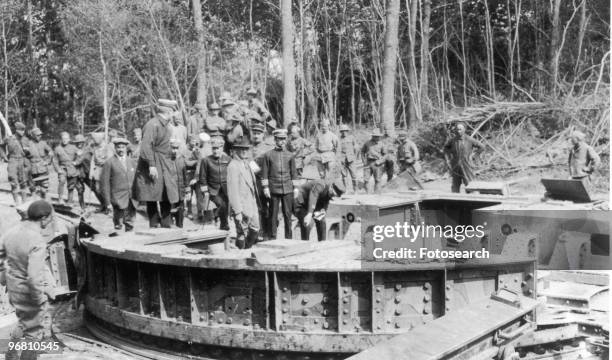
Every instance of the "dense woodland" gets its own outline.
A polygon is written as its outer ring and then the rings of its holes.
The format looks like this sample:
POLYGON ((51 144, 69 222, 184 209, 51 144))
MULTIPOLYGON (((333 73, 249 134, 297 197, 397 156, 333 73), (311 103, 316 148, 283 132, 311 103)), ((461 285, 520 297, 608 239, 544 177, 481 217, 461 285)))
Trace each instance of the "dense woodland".
POLYGON ((516 102, 540 104, 555 111, 549 118, 569 117, 587 128, 609 124, 610 34, 610 1, 600 0, 282 0, 0 0, 0 112, 12 123, 19 120, 30 126, 37 125, 48 133, 65 129, 91 131, 107 123, 122 132, 143 124, 151 115, 151 105, 159 97, 177 98, 186 117, 193 111, 193 104, 215 102, 223 91, 228 91, 241 99, 249 86, 257 88, 276 120, 286 123, 294 118, 312 132, 322 116, 358 127, 379 125, 390 133, 397 128, 414 128, 450 120, 457 110, 485 104, 502 104, 490 113, 504 113, 503 105, 516 102))

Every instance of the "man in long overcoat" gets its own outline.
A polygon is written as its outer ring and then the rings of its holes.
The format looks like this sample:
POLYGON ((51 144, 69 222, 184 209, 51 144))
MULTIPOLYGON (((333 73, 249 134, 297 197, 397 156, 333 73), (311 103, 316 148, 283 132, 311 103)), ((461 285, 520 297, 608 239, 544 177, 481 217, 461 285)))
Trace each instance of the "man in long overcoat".
POLYGON ((107 205, 112 207, 114 228, 118 230, 125 226, 125 231, 131 231, 133 228, 133 222, 136 212, 136 208, 133 202, 131 184, 133 182, 135 169, 135 160, 127 155, 127 148, 129 141, 123 138, 116 138, 113 140, 115 148, 115 155, 106 160, 101 175, 101 184, 100 189, 107 205))
POLYGON ((172 135, 170 124, 174 109, 177 105, 176 101, 160 99, 156 116, 148 121, 143 128, 143 138, 141 143, 140 154, 135 176, 133 192, 135 199, 142 202, 146 202, 147 213, 150 227, 170 227, 172 222, 171 215, 171 204, 179 202, 179 191, 177 183, 177 175, 175 165, 171 157, 171 149, 170 140, 172 135), (160 214, 157 208, 159 202, 160 214))
POLYGON ((454 136, 447 141, 444 147, 444 153, 446 162, 452 178, 451 190, 454 194, 460 192, 460 187, 462 183, 467 186, 475 177, 475 173, 474 165, 472 161, 472 153, 476 150, 482 151, 484 148, 483 144, 469 136, 465 132, 465 125, 462 123, 456 123, 454 136))

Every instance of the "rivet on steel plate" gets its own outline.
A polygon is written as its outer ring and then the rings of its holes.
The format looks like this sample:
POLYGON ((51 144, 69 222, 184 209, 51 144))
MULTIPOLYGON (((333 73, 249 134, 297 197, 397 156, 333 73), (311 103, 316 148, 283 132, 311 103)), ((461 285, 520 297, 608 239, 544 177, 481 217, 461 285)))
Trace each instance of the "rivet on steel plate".
POLYGON ((395 313, 397 316, 401 315, 401 310, 400 309, 396 309, 395 313))
POLYGON ((376 303, 380 303, 381 301, 381 299, 380 298, 376 298, 376 303))
POLYGON ((426 295, 423 297, 423 301, 426 303, 429 302, 430 298, 428 295, 426 295))
POLYGON ((400 328, 400 324, 399 323, 395 323, 395 328, 399 328, 398 329, 400 328))
POLYGON ((287 286, 286 288, 285 286, 282 290, 284 291, 282 292, 287 292, 288 290, 287 286))
POLYGON ((285 297, 283 297, 282 300, 283 303, 287 303, 288 301, 289 300, 285 297))
POLYGON ((221 318, 219 318, 218 321, 219 324, 222 324, 223 323, 223 319, 221 318))
POLYGON ((322 299, 322 303, 324 303, 324 304, 328 302, 329 300, 327 296, 324 296, 322 299))
POLYGON ((344 288, 346 289, 343 289, 343 293, 346 294, 348 294, 348 289, 344 288))
POLYGON ((521 287, 526 287, 527 286, 527 282, 523 281, 522 283, 521 281, 521 287))
POLYGON ((381 328, 380 324, 379 326, 378 324, 376 328, 380 330, 381 328))
POLYGON ((314 319, 313 323, 314 321, 314 324, 318 324, 319 322, 319 320, 318 319, 314 319))
POLYGON ((348 322, 345 318, 342 322, 344 322, 342 323, 346 325, 348 322))
POLYGON ((376 292, 381 292, 381 287, 376 287, 376 292))
POLYGON ((282 311, 283 313, 287 313, 288 311, 288 309, 287 308, 283 308, 282 311))
POLYGON ((395 286, 395 290, 397 291, 401 290, 402 286, 401 284, 396 284, 395 286))
POLYGON ((329 327, 329 324, 326 320, 323 324, 323 328, 326 329, 330 328, 329 327))
POLYGON ((247 318, 244 322, 244 326, 249 326, 250 324, 250 320, 248 319, 247 318))
POLYGON ((304 305, 308 303, 310 301, 306 298, 305 298, 301 300, 303 301, 302 302, 304 305))
POLYGON ((430 311, 426 308, 423 309, 423 314, 428 314, 429 312, 430 311))
POLYGON ((346 314, 350 313, 349 312, 349 310, 345 308, 344 310, 343 308, 343 313, 346 314))
POLYGON ((431 287, 430 283, 426 282, 423 287, 425 290, 429 290, 431 287))
POLYGON ((232 318, 227 318, 226 323, 228 324, 232 324, 232 318))
POLYGON ((395 299, 395 303, 400 303, 401 302, 401 298, 398 296, 396 296, 395 299))
POLYGON ((380 309, 376 309, 376 313, 380 313, 382 311, 380 309))
POLYGON ((304 317, 305 316, 308 316, 309 314, 309 313, 308 309, 304 309, 302 313, 304 317))

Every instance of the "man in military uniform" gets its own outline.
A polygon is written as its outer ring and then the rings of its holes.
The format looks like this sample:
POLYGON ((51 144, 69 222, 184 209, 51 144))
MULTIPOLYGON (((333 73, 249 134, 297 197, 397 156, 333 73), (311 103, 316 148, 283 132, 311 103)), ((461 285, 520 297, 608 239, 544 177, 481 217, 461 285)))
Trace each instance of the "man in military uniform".
POLYGON ((279 209, 282 206, 284 222, 284 235, 285 239, 292 239, 292 222, 293 198, 296 196, 297 188, 295 188, 297 177, 294 154, 286 150, 287 131, 284 129, 278 129, 274 132, 275 144, 275 148, 265 153, 263 157, 262 165, 262 184, 264 188, 264 193, 266 197, 271 199, 272 210, 271 231, 272 240, 276 238, 277 233, 279 209))
POLYGON ((89 175, 90 180, 89 184, 92 191, 100 203, 100 207, 99 211, 103 212, 107 212, 107 204, 105 202, 100 190, 100 178, 102 169, 106 160, 114 155, 114 150, 104 140, 104 133, 92 133, 93 145, 91 148, 91 157, 89 175))
POLYGON ((275 145, 267 140, 265 137, 265 126, 259 122, 252 125, 252 135, 251 139, 253 144, 251 166, 253 169, 256 179, 256 184, 259 196, 260 214, 262 234, 263 238, 267 240, 271 238, 272 234, 271 227, 272 225, 271 202, 270 198, 266 197, 264 194, 262 182, 262 176, 263 158, 264 154, 273 149, 275 145))
POLYGON ((320 128, 320 133, 316 140, 315 146, 317 153, 318 151, 319 159, 317 165, 319 174, 321 179, 327 180, 330 175, 333 168, 336 155, 338 149, 339 141, 338 137, 332 132, 330 130, 330 124, 328 119, 323 119, 320 128))
POLYGON ((382 136, 379 129, 375 129, 371 135, 371 139, 364 144, 361 151, 362 161, 364 165, 364 173, 363 184, 366 191, 368 190, 368 185, 370 177, 374 177, 375 184, 374 191, 378 191, 381 177, 381 173, 385 160, 386 150, 380 140, 382 136))
POLYGON ((109 209, 113 211, 113 223, 116 230, 120 230, 125 225, 125 232, 133 230, 133 220, 137 211, 132 199, 132 184, 134 177, 136 162, 133 158, 127 156, 127 148, 129 140, 117 137, 113 141, 115 149, 115 154, 106 160, 101 173, 100 190, 104 197, 105 203, 109 209))
POLYGON ((400 167, 399 171, 402 172, 409 170, 412 175, 416 175, 420 172, 419 153, 418 149, 416 145, 413 141, 408 138, 408 134, 405 132, 400 132, 398 136, 400 142, 398 147, 397 154, 397 161, 400 167))
MULTIPOLYGON (((0 239, 0 285, 6 285, 10 304, 14 307, 18 322, 17 327, 12 331, 9 341, 14 343, 23 341, 30 343, 26 350, 22 351, 20 358, 37 359, 37 349, 29 349, 33 342, 38 342, 51 339, 51 317, 47 310, 49 300, 53 300, 57 293, 48 276, 49 272, 46 267, 47 249, 47 241, 43 235, 53 224, 53 208, 49 203, 43 200, 33 201, 27 210, 27 219, 18 223, 12 228, 5 232, 0 239)), ((13 348, 5 354, 6 359, 20 359, 18 351, 13 348)))
POLYGON ((8 157, 8 164, 7 168, 8 176, 8 180, 11 186, 11 191, 16 205, 21 204, 24 199, 26 190, 29 180, 29 163, 26 157, 29 153, 30 141, 25 135, 25 125, 18 121, 15 125, 15 135, 6 137, 4 140, 8 157))
POLYGON ((347 186, 347 179, 350 174, 352 186, 354 192, 358 191, 358 185, 355 168, 355 164, 357 149, 356 143, 354 137, 349 134, 350 130, 349 126, 342 124, 340 127, 339 154, 340 158, 340 171, 345 189, 347 186))
POLYGON ((169 124, 172 134, 171 138, 178 142, 181 150, 185 149, 187 143, 188 135, 187 129, 183 122, 182 114, 174 108, 175 111, 172 113, 171 120, 169 124))
POLYGON ((171 205, 179 202, 179 192, 176 167, 171 157, 171 148, 170 143, 171 135, 170 122, 176 101, 160 99, 156 116, 148 121, 143 128, 143 139, 141 145, 140 155, 135 176, 133 192, 135 199, 146 203, 147 213, 149 220, 149 226, 153 228, 161 226, 169 228, 171 224, 171 205), (158 202, 161 214, 158 211, 158 202))
POLYGON ((192 206, 193 193, 195 192, 196 196, 198 214, 201 214, 201 206, 199 198, 199 192, 197 188, 197 182, 196 173, 198 169, 198 164, 200 161, 200 156, 199 139, 197 135, 189 135, 188 139, 188 143, 183 155, 185 160, 186 174, 188 183, 191 190, 190 195, 186 201, 187 215, 188 218, 193 219, 192 206))
POLYGON ((221 137, 222 139, 225 134, 227 124, 226 120, 219 116, 219 113, 221 109, 217 103, 212 103, 209 107, 209 114, 205 121, 204 128, 207 133, 212 137, 221 137))
POLYGON ((70 142, 70 135, 66 132, 61 132, 61 141, 59 145, 57 145, 54 151, 53 164, 58 176, 58 196, 60 204, 64 202, 63 195, 65 186, 67 186, 68 196, 67 202, 71 205, 73 201, 74 190, 76 189, 77 180, 79 173, 75 165, 78 158, 78 148, 70 142))
POLYGON ((129 145, 128 148, 128 155, 134 159, 138 160, 140 153, 140 146, 142 138, 142 130, 139 128, 135 128, 133 131, 134 142, 129 145))
POLYGON ((187 132, 188 136, 191 135, 197 135, 203 131, 206 120, 206 108, 205 104, 196 103, 189 118, 189 121, 187 125, 187 132))
POLYGON ((257 90, 253 88, 249 88, 246 93, 248 97, 248 109, 257 113, 265 123, 271 116, 270 112, 266 108, 264 104, 261 100, 257 98, 257 94, 258 94, 257 90))
POLYGON ((471 159, 474 149, 482 150, 485 147, 479 142, 465 134, 465 125, 462 123, 457 123, 455 127, 455 132, 453 137, 446 142, 444 149, 445 159, 451 175, 452 180, 452 184, 451 188, 452 192, 456 193, 460 192, 460 187, 462 183, 467 186, 474 178, 474 166, 471 159))
POLYGON ((77 149, 76 155, 77 155, 76 159, 74 163, 78 173, 76 180, 75 188, 77 192, 78 196, 79 205, 82 211, 86 210, 85 209, 85 203, 84 198, 85 184, 87 184, 89 164, 89 161, 91 161, 90 152, 86 151, 85 146, 85 137, 81 134, 77 134, 72 142, 77 149))
POLYGON ((298 220, 300 228, 302 240, 309 240, 309 235, 314 221, 317 230, 318 241, 326 240, 326 222, 325 218, 327 209, 331 200, 335 197, 341 196, 345 191, 343 183, 337 180, 333 184, 329 184, 321 180, 313 180, 301 185, 298 189, 298 194, 295 201, 295 208, 294 212, 298 220))
POLYGON ((28 156, 31 168, 31 176, 30 189, 31 193, 37 193, 41 199, 45 199, 49 186, 49 166, 51 163, 53 151, 49 145, 42 138, 42 131, 38 128, 32 128, 31 133, 33 138, 30 145, 29 158, 28 156))
POLYGON ((216 216, 220 221, 220 230, 229 230, 228 219, 228 202, 227 177, 227 169, 231 159, 228 155, 223 152, 223 140, 216 138, 211 140, 212 148, 212 155, 205 158, 201 159, 198 185, 203 197, 208 198, 213 201, 217 208, 217 212, 216 216))
POLYGON ((175 139, 171 139, 171 159, 174 163, 178 190, 178 201, 172 204, 171 212, 171 216, 174 220, 176 226, 183 229, 185 207, 184 200, 190 200, 191 194, 191 190, 187 176, 187 171, 185 159, 181 149, 185 145, 175 139))
POLYGON ((581 180, 585 182, 590 182, 590 177, 594 170, 598 168, 600 164, 600 158, 596 151, 589 145, 585 142, 585 134, 579 131, 575 131, 570 134, 570 139, 572 146, 569 150, 569 160, 568 158, 570 176, 572 179, 581 180))
POLYGON ((231 213, 235 220, 237 237, 236 242, 237 247, 242 248, 249 248, 257 242, 260 224, 258 204, 257 203, 258 195, 255 180, 255 176, 251 167, 248 162, 249 157, 250 145, 247 139, 242 139, 241 142, 234 144, 234 155, 227 168, 227 183, 228 197, 231 213))
POLYGON ((296 125, 291 127, 290 135, 289 140, 287 144, 287 149, 294 154, 295 158, 297 175, 300 179, 302 177, 303 171, 305 164, 305 158, 307 155, 307 149, 311 150, 312 144, 311 142, 303 138, 301 135, 299 126, 296 125))

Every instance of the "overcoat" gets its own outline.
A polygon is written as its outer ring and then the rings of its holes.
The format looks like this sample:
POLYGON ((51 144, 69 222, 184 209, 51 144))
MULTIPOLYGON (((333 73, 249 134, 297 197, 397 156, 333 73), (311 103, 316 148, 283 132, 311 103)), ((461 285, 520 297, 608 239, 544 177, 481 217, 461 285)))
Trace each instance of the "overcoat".
POLYGON ((111 204, 117 206, 121 209, 125 209, 127 208, 132 197, 132 192, 131 185, 134 179, 135 169, 135 160, 126 155, 125 166, 124 166, 118 156, 114 155, 107 160, 103 166, 101 178, 101 191, 107 204, 111 204))
POLYGON ((255 182, 255 177, 251 168, 246 161, 238 159, 233 159, 229 164, 227 170, 227 186, 229 203, 232 215, 241 214, 249 218, 248 223, 254 226, 259 226, 259 211, 257 201, 258 194, 255 182))

